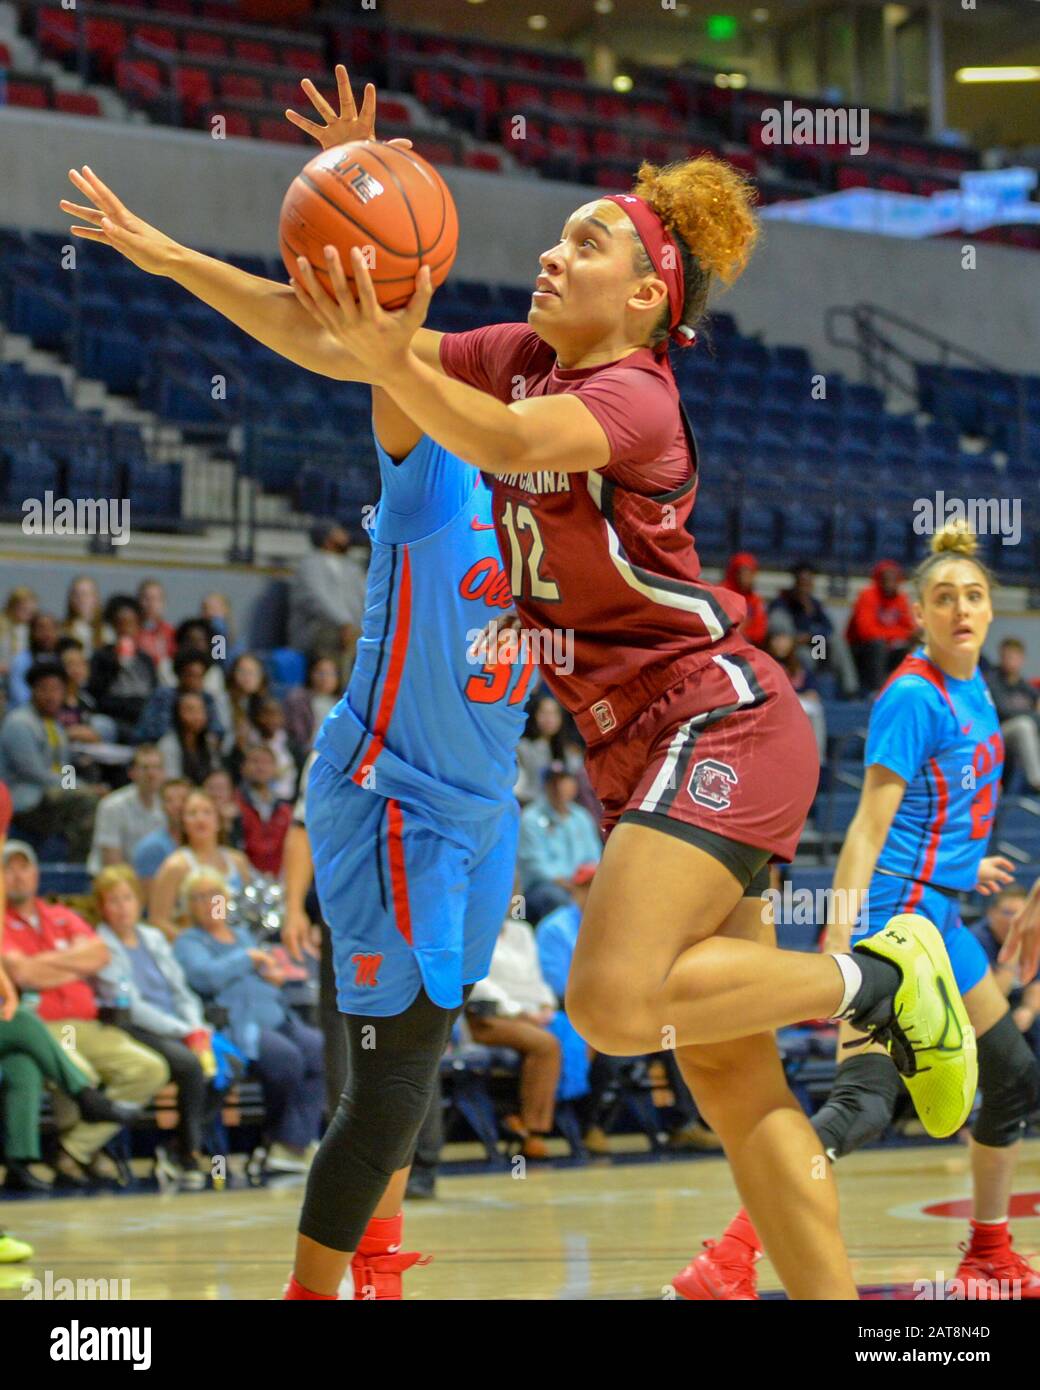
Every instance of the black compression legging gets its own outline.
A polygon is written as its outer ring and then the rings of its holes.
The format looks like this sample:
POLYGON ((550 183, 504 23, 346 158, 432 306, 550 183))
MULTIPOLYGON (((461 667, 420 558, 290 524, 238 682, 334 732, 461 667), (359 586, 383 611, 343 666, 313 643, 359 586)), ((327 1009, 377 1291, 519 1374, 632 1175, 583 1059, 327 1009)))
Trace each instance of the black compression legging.
POLYGON ((440 1009, 423 991, 405 1012, 387 1019, 344 1014, 347 1043, 347 1084, 309 1172, 299 1233, 329 1248, 345 1252, 354 1251, 393 1174, 411 1162, 417 1138, 430 1103, 442 1057, 460 1009, 440 1009))

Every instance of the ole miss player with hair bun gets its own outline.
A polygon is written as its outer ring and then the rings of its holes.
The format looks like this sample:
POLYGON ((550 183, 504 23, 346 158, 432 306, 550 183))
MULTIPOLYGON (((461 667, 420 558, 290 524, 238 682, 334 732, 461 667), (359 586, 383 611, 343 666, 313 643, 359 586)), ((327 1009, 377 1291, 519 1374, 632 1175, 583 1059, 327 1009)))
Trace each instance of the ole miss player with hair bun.
MULTIPOLYGON (((941 931, 978 1045, 981 1106, 972 1130, 973 1220, 950 1296, 966 1298, 1040 1298, 1040 1274, 1012 1248, 1007 1221, 1014 1171, 1028 1120, 1040 1099, 1040 1067, 1013 1018, 981 944, 960 920, 960 899, 973 888, 989 897, 1011 882, 1013 865, 1003 856, 985 856, 999 796, 1004 754, 998 714, 977 663, 992 620, 992 578, 976 554, 976 537, 957 523, 935 533, 930 552, 916 571, 914 616, 925 642, 896 668, 873 707, 865 751, 865 776, 860 802, 835 870, 832 920, 827 925, 826 950, 847 951, 854 928, 855 904, 865 903, 860 928, 869 938, 897 914, 922 913, 941 931)), ((811 1121, 830 1158, 838 1158, 881 1136, 890 1123, 901 1086, 888 1056, 870 1047, 864 1035, 843 1024, 839 1044, 840 1066, 830 1096, 811 1121)), ((754 1268, 761 1246, 746 1212, 740 1212, 717 1243, 712 1241, 673 1282, 680 1295, 696 1300, 757 1298, 754 1268)), ((1000 960, 1017 961, 1024 984, 1035 975, 1040 957, 1040 880, 1012 924, 1000 960)))

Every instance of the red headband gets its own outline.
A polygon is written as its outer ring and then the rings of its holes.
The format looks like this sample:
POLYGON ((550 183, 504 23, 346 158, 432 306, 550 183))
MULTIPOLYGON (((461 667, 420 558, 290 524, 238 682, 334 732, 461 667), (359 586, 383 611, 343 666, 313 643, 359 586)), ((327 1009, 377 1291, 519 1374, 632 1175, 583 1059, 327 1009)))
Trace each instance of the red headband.
MULTIPOLYGON (((685 300, 685 285, 682 256, 677 242, 652 207, 638 195, 604 195, 601 200, 615 203, 626 213, 634 225, 647 252, 655 271, 667 285, 671 313, 669 339, 684 348, 692 346, 696 338, 694 330, 680 322, 685 300), (674 268, 666 267, 663 252, 667 246, 674 250, 674 268)), ((668 339, 654 350, 658 353, 667 353, 668 339)))

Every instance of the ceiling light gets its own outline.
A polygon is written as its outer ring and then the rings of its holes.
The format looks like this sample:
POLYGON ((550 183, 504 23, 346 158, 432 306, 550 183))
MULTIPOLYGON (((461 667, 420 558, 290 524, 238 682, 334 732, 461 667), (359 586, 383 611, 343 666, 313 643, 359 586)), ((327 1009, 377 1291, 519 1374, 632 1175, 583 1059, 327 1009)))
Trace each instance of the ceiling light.
POLYGON ((614 8, 614 0, 595 0, 594 9, 597 13, 604 15, 612 12, 614 8))
POLYGON ((1012 82, 1040 81, 1040 66, 1017 66, 995 67, 967 67, 957 70, 955 76, 957 81, 963 83, 1012 82))
POLYGON ((533 14, 528 17, 527 23, 529 27, 534 30, 544 30, 548 25, 548 20, 546 16, 541 14, 533 14))
POLYGON ((729 74, 720 72, 715 74, 714 82, 717 87, 722 88, 728 88, 730 85, 730 79, 729 74))
POLYGON ((757 23, 766 23, 769 19, 769 11, 765 8, 759 7, 752 10, 751 15, 752 20, 757 23))
POLYGON ((729 84, 731 88, 739 89, 747 87, 747 75, 739 72, 729 73, 729 84))
POLYGON ((633 86, 633 79, 628 74, 616 74, 612 81, 612 86, 614 90, 620 93, 626 93, 631 91, 633 86))

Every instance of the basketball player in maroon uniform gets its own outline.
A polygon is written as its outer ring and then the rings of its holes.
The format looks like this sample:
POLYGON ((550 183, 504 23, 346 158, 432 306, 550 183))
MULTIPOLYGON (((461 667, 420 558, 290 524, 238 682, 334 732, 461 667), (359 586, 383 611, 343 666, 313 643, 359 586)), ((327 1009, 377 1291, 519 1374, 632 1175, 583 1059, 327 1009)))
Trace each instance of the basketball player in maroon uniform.
MULTIPOLYGON (((771 1029, 809 1018, 842 1016, 890 1042, 918 1104, 936 1105, 942 1092, 969 1092, 954 1108, 967 1114, 974 1088, 968 1021, 957 1017, 963 1044, 941 1054, 934 1045, 946 1023, 935 979, 958 1001, 943 946, 914 925, 868 952, 821 957, 778 951, 762 897, 768 860, 792 856, 818 780, 815 741, 789 683, 774 663, 738 636, 745 605, 740 596, 705 583, 686 524, 698 482, 696 449, 667 359, 669 340, 689 344, 713 275, 728 281, 742 270, 756 235, 748 188, 729 165, 702 158, 661 170, 644 164, 632 194, 597 199, 576 210, 542 261, 528 321, 451 335, 421 328, 432 292, 426 270, 408 307, 393 314, 380 309, 362 256, 352 255, 360 302, 353 303, 338 254, 326 255, 337 302, 325 295, 304 263, 292 288, 251 276, 171 242, 114 201, 99 234, 142 268, 169 276, 283 356, 332 378, 380 384, 424 433, 494 478, 496 525, 521 620, 527 629, 561 631, 572 641, 570 674, 547 667, 546 677, 589 743, 588 766, 611 833, 583 922, 568 991, 568 1012, 588 1041, 603 1052, 630 1055, 673 1047, 700 1109, 723 1142, 742 1197, 789 1294, 805 1298, 857 1297, 838 1227, 836 1191, 808 1121, 785 1084, 771 1029)), ((961 1123, 959 1112, 944 1119, 944 1133, 961 1123)))

